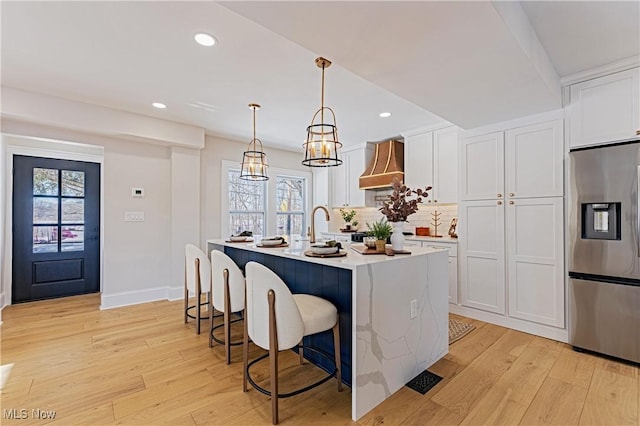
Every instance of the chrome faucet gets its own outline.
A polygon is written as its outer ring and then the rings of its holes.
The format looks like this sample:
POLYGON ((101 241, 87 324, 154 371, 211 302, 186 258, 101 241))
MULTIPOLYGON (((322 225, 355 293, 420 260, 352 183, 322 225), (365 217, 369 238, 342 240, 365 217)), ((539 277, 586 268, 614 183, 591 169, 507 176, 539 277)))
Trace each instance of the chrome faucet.
POLYGON ((310 243, 314 243, 316 242, 315 237, 315 214, 318 209, 320 209, 324 210, 327 222, 330 221, 330 214, 327 208, 321 205, 320 205, 313 208, 311 218, 310 239, 310 243))

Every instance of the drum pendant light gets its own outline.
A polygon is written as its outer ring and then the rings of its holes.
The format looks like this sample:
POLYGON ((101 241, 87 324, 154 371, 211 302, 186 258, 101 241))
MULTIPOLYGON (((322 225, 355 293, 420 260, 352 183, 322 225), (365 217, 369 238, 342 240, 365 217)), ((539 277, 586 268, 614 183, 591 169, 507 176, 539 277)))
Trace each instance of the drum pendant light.
POLYGON ((258 181, 264 181, 269 179, 267 175, 267 169, 268 165, 266 159, 266 155, 263 149, 262 142, 256 138, 256 110, 260 108, 260 105, 252 103, 248 107, 253 110, 253 138, 250 142, 246 152, 244 151, 241 169, 240 179, 258 181))
POLYGON ((321 108, 316 111, 312 119, 311 123, 307 128, 307 137, 306 141, 303 145, 305 152, 305 157, 301 164, 311 167, 326 167, 339 166, 342 162, 339 151, 342 146, 338 138, 336 122, 334 111, 330 108, 324 106, 324 77, 325 69, 331 65, 331 61, 321 57, 315 60, 316 65, 322 69, 322 79, 321 108), (328 122, 325 122, 325 111, 327 114, 328 122))

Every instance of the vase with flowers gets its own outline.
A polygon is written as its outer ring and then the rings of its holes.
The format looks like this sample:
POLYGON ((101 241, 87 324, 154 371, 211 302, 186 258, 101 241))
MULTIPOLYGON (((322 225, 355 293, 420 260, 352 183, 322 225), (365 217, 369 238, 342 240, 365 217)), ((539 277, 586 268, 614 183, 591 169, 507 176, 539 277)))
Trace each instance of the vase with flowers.
POLYGON ((382 213, 393 226, 393 232, 391 236, 391 243, 394 251, 399 251, 403 249, 404 243, 404 236, 402 232, 402 228, 408 217, 418 211, 418 206, 422 201, 422 199, 428 197, 428 191, 432 189, 430 185, 424 188, 412 189, 403 184, 397 177, 392 184, 393 191, 388 200, 383 202, 383 206, 379 209, 382 213))

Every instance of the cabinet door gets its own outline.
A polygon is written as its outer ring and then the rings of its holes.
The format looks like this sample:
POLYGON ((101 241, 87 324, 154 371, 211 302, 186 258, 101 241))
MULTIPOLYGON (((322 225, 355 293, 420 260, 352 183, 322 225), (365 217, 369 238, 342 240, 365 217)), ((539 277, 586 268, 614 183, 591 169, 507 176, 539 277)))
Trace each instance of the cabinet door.
POLYGON ((329 168, 313 168, 312 172, 313 176, 313 206, 322 205, 329 208, 329 168))
POLYGON ((331 186, 330 184, 331 192, 330 201, 334 208, 346 207, 348 203, 348 187, 346 184, 348 173, 348 162, 349 158, 343 154, 342 158, 344 162, 339 166, 330 168, 331 186))
POLYGON ((507 242, 507 272, 509 287, 509 316, 521 319, 558 327, 564 327, 565 321, 564 309, 565 303, 564 294, 563 200, 560 196, 552 198, 510 200, 506 206, 507 242))
POLYGON ((640 129, 640 114, 639 110, 640 96, 640 68, 633 69, 582 82, 571 86, 569 115, 570 121, 570 147, 577 147, 631 138, 635 137, 640 129))
POLYGON ((503 131, 489 134, 464 138, 461 144, 461 200, 481 200, 503 198, 504 178, 504 136, 503 131))
POLYGON ((457 257, 448 257, 449 265, 449 303, 458 304, 458 282, 457 261, 457 257))
POLYGON ((451 127, 444 129, 438 130, 433 133, 433 154, 434 158, 433 165, 433 201, 439 203, 458 203, 458 169, 459 165, 458 152, 458 127, 451 127))
MULTIPOLYGON (((404 181, 407 186, 413 189, 420 188, 427 186, 434 186, 433 177, 433 133, 430 132, 412 136, 405 138, 404 147, 404 169, 405 167, 404 181)), ((433 198, 430 194, 426 202, 431 202, 433 198)))
POLYGON ((364 149, 358 149, 344 154, 348 158, 347 165, 347 174, 348 176, 346 184, 348 187, 348 199, 347 204, 352 207, 363 207, 366 205, 365 200, 365 191, 359 188, 359 178, 366 169, 364 149))
POLYGON ((508 198, 563 196, 563 154, 564 150, 563 133, 563 125, 561 120, 547 122, 513 129, 506 132, 505 139, 505 191, 508 198))
POLYGON ((461 303, 466 306, 501 314, 505 314, 505 273, 504 206, 502 200, 467 201, 460 205, 460 229, 459 250, 461 303))

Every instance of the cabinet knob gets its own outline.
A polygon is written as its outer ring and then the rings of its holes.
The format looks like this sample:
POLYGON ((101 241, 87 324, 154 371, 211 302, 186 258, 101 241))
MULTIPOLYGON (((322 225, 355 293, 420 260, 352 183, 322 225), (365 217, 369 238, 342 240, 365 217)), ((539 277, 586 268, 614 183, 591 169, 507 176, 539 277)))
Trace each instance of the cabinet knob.
POLYGON ((431 203, 432 201, 433 200, 428 200, 428 203, 431 203))
POLYGON ((434 199, 434 203, 437 203, 439 201, 435 200, 434 199))
POLYGON ((502 205, 502 201, 497 201, 497 205, 502 205))
POLYGON ((509 201, 509 204, 512 205, 514 204, 514 201, 509 201))
POLYGON ((514 197, 516 195, 513 193, 509 193, 510 198, 511 197, 514 197))
POLYGON ((637 130, 636 133, 636 135, 640 135, 640 130, 637 130))
POLYGON ((501 198, 502 196, 501 192, 500 194, 499 192, 497 195, 498 198, 501 198))

